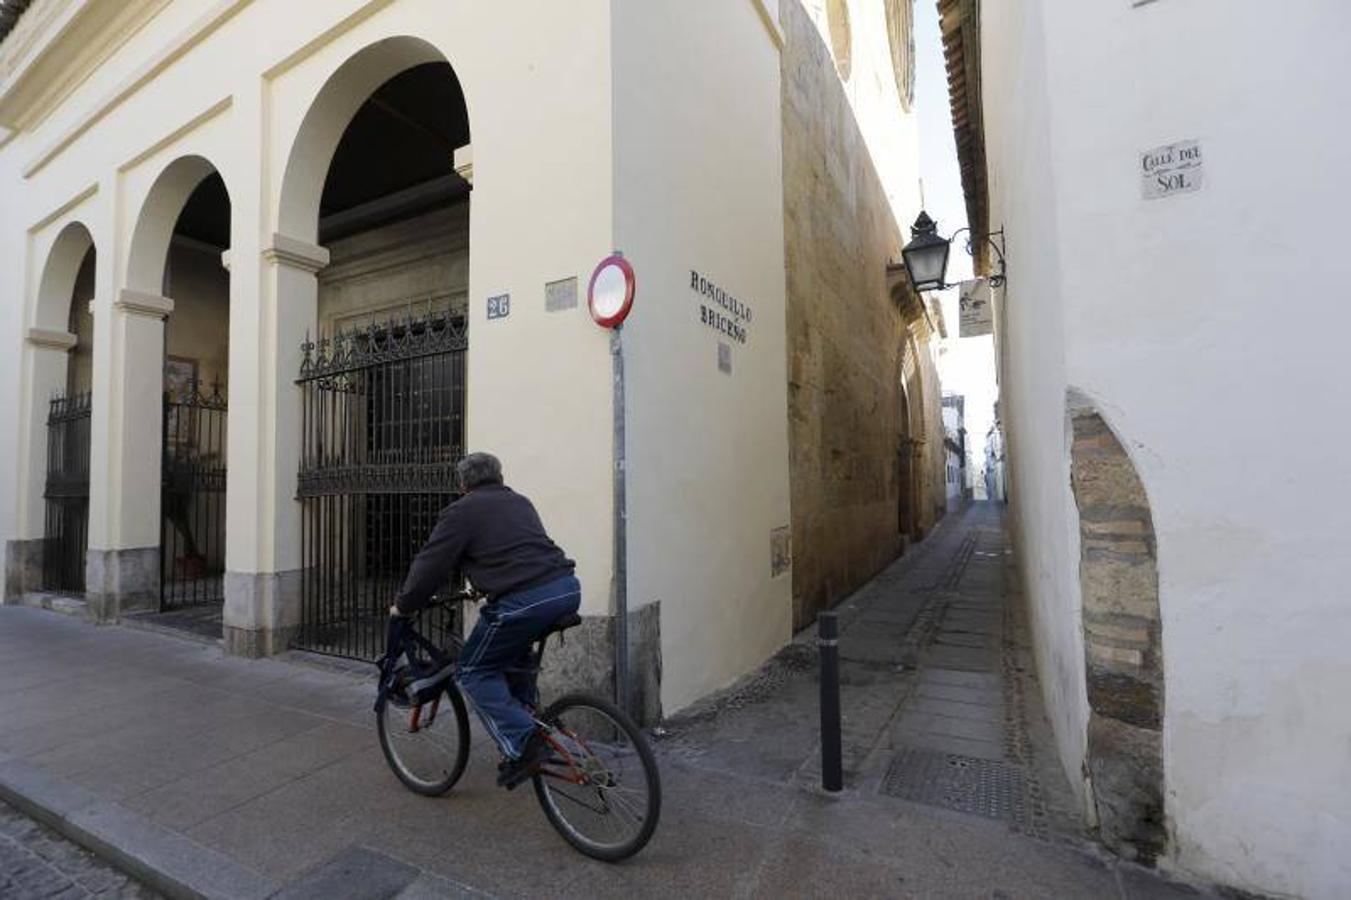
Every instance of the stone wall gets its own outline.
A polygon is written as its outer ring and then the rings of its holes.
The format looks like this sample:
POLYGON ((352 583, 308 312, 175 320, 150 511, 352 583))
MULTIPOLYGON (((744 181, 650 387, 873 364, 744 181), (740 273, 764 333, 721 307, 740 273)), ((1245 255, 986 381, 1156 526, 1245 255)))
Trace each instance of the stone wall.
POLYGON ((1071 410, 1073 432, 1071 482, 1079 513, 1081 587, 1089 712, 1087 762, 1101 835, 1107 846, 1131 858, 1150 863, 1165 847, 1161 737, 1164 689, 1155 536, 1148 500, 1131 460, 1101 416, 1088 410, 1071 410))
MULTIPOLYGON (((901 234, 827 46, 809 16, 797 2, 785 2, 779 12, 786 40, 782 58, 784 215, 789 357, 789 425, 793 547, 794 626, 800 629, 895 558, 903 550, 903 482, 914 483, 922 493, 941 469, 922 448, 912 478, 906 478, 900 455, 910 445, 902 395, 902 357, 912 324, 925 315, 920 301, 906 289, 899 304, 888 288, 887 263, 900 258, 901 234)), ((910 400, 910 422, 931 423, 939 418, 937 383, 919 388, 910 400)), ((921 532, 932 524, 935 505, 930 498, 913 497, 915 519, 921 532)), ((929 356, 926 331, 916 349, 919 357, 929 356)), ((926 431, 940 435, 942 430, 929 424, 926 431)))

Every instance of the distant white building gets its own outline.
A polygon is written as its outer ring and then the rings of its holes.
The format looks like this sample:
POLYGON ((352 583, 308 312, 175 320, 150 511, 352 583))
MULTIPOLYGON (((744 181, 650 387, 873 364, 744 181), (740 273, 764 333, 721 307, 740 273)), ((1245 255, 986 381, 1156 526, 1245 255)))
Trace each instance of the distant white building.
POLYGON ((986 435, 981 478, 981 488, 984 499, 1003 502, 1007 499, 1005 485, 1005 459, 1002 435, 997 422, 990 427, 986 435))
POLYGON ((965 399, 962 395, 945 394, 942 399, 942 417, 944 429, 945 463, 945 493, 948 512, 955 511, 969 494, 967 459, 967 434, 965 426, 965 399))

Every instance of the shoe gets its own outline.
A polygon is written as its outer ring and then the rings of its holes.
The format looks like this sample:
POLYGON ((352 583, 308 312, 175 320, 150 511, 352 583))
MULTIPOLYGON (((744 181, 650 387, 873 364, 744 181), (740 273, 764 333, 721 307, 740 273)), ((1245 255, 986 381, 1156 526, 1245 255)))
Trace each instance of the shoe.
POLYGON ((503 761, 499 766, 497 785, 511 790, 534 775, 551 754, 551 748, 542 729, 536 728, 528 738, 521 756, 517 759, 503 761))

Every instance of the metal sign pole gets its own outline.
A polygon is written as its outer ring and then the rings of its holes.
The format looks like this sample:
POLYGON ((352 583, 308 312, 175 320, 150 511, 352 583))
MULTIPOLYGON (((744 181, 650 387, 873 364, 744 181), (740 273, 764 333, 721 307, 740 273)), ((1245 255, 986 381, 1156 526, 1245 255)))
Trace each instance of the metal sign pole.
POLYGON ((613 490, 614 502, 614 561, 613 565, 615 606, 615 703, 626 714, 631 712, 629 705, 626 543, 626 473, 624 364, 622 346, 622 326, 617 326, 611 330, 611 347, 613 374, 613 430, 614 452, 613 490))

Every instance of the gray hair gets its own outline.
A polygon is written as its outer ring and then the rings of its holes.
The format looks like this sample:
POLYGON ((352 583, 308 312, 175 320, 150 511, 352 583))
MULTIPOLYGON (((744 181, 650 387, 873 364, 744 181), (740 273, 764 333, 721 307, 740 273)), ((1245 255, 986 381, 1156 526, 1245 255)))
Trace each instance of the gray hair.
POLYGON ((502 466, 499 459, 493 455, 485 452, 474 452, 466 455, 456 464, 455 471, 461 489, 466 492, 485 484, 503 484, 502 466))

